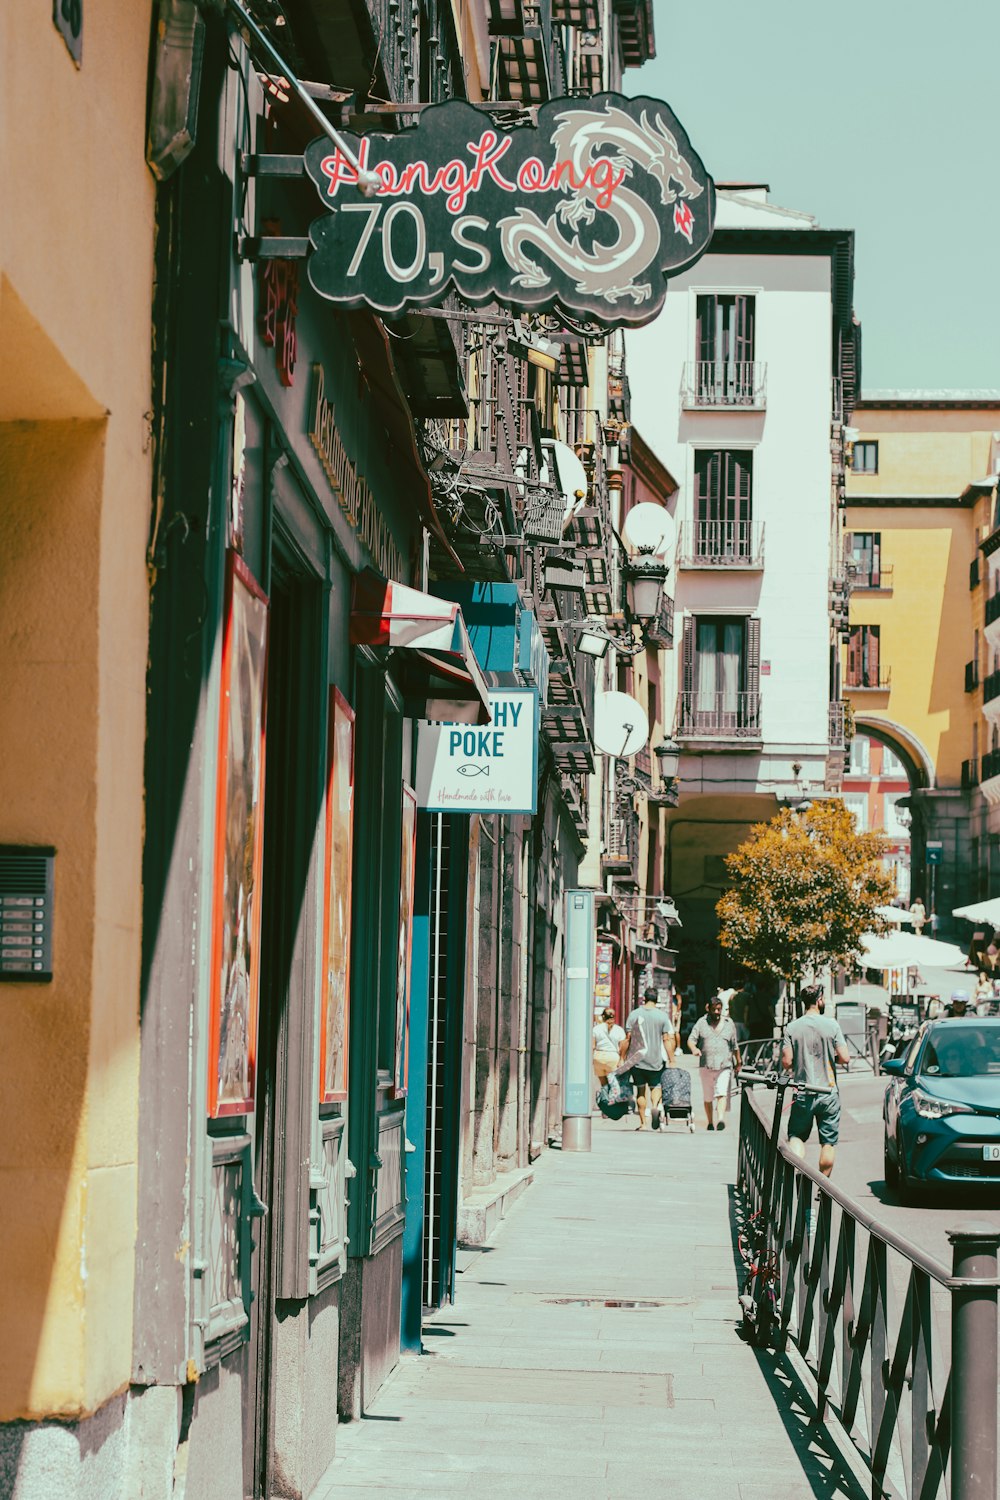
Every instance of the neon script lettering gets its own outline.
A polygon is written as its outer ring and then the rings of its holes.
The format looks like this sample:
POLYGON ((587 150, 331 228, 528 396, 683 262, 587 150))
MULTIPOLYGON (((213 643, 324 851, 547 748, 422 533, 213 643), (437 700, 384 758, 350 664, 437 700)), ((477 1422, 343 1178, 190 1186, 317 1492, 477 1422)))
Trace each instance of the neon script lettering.
MULTIPOLYGON (((387 159, 370 168, 382 181, 375 197, 390 197, 444 194, 448 211, 455 215, 464 213, 470 196, 480 190, 486 178, 506 193, 544 193, 562 188, 577 192, 589 187, 593 190, 597 207, 607 209, 627 175, 627 166, 617 170, 611 158, 598 158, 577 175, 572 162, 558 159, 548 170, 537 156, 523 160, 512 181, 500 169, 500 163, 513 143, 511 136, 500 137, 494 130, 485 129, 477 142, 466 142, 471 161, 453 158, 433 171, 426 160, 417 159, 399 168, 387 159)), ((335 199, 341 186, 357 186, 359 172, 337 149, 319 163, 327 180, 326 197, 335 199)), ((358 156, 361 171, 369 171, 370 140, 364 139, 359 143, 358 156)))

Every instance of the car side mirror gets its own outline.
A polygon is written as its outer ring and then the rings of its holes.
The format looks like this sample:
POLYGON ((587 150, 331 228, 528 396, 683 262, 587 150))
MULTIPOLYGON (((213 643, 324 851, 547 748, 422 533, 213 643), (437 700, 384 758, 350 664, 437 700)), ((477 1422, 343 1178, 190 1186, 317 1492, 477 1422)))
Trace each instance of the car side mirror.
POLYGON ((904 1072, 904 1061, 900 1058, 887 1059, 881 1063, 881 1072, 890 1075, 902 1075, 904 1072))

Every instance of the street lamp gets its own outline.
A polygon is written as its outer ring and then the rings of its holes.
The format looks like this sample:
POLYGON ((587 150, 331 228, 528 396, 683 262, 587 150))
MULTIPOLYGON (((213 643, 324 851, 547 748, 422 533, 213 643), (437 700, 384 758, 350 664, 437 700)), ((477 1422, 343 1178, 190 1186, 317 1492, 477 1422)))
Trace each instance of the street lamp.
POLYGON ((667 739, 653 749, 656 757, 662 780, 673 780, 678 777, 680 768, 681 746, 672 739, 667 739))
POLYGON ((622 541, 628 555, 623 571, 626 588, 626 607, 630 618, 646 626, 657 618, 661 610, 664 587, 669 569, 666 559, 675 534, 675 520, 664 507, 648 502, 643 502, 630 509, 624 519, 622 541))
POLYGON ((629 615, 641 625, 651 623, 659 615, 668 568, 663 561, 652 556, 640 555, 628 560, 623 569, 626 586, 626 602, 629 615))

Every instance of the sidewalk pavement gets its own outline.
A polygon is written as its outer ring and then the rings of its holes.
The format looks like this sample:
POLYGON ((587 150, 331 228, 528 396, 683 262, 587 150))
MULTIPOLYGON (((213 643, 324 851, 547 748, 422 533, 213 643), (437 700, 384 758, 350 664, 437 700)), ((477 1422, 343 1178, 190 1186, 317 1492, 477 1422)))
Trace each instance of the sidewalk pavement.
POLYGON ((676 1122, 660 1133, 637 1133, 633 1116, 614 1123, 594 1117, 592 1154, 546 1152, 536 1166, 536 1178, 484 1250, 461 1255, 456 1301, 425 1324, 425 1355, 405 1357, 366 1418, 338 1429, 336 1458, 313 1500, 369 1496, 415 1500, 426 1495, 525 1497, 557 1485, 578 1500, 605 1500, 633 1493, 683 1500, 785 1500, 858 1494, 805 1414, 799 1390, 769 1355, 758 1355, 740 1339, 730 1208, 738 1142, 738 1108, 724 1134, 706 1132, 695 1079, 696 1134, 676 1122))

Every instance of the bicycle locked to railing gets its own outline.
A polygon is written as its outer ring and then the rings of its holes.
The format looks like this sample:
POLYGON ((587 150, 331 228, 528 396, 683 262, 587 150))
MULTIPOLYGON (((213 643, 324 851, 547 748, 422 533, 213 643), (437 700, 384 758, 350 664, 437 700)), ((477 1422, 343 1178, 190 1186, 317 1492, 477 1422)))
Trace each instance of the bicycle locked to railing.
POLYGON ((780 1139, 783 1097, 790 1084, 780 1067, 780 1042, 767 1042, 755 1056, 745 1049, 738 1172, 739 1244, 748 1271, 739 1295, 744 1324, 754 1343, 789 1359, 814 1389, 815 1421, 838 1425, 871 1476, 872 1495, 921 1500, 996 1500, 998 1436, 998 1230, 986 1223, 961 1224, 949 1232, 954 1266, 948 1268, 868 1213, 814 1169, 795 1157, 780 1139), (757 1086, 775 1089, 775 1110, 769 1121, 753 1093, 757 1086))

